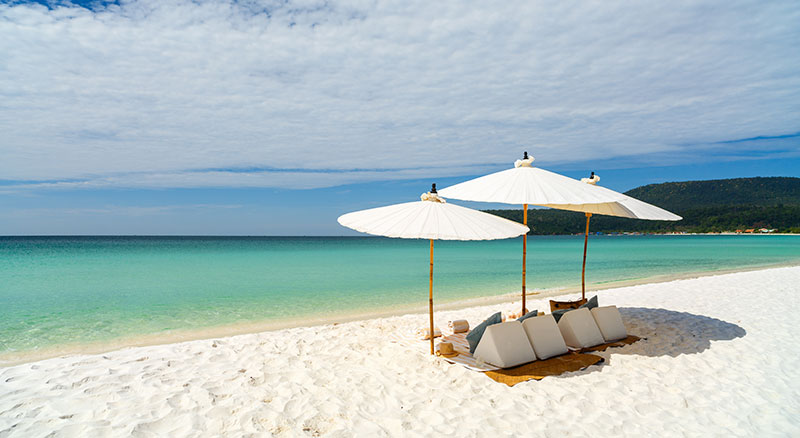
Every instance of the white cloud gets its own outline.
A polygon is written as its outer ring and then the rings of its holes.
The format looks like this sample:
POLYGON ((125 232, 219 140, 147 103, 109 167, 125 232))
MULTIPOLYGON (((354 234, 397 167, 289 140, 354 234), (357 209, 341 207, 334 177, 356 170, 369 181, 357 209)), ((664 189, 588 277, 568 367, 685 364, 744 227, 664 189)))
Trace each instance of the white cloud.
MULTIPOLYGON (((797 2, 670 2, 654 3, 478 2, 384 2, 348 1, 246 2, 147 0, 126 2, 96 11, 75 7, 46 8, 38 5, 0 5, 0 179, 31 182, 13 188, 90 187, 322 187, 366 180, 449 176, 482 173, 476 164, 511 162, 525 149, 534 154, 543 166, 580 160, 677 155, 693 161, 713 159, 720 141, 797 132, 800 109, 799 6, 797 2), (239 168, 290 169, 286 171, 227 172, 239 168)), ((726 143, 726 157, 745 144, 726 143)))

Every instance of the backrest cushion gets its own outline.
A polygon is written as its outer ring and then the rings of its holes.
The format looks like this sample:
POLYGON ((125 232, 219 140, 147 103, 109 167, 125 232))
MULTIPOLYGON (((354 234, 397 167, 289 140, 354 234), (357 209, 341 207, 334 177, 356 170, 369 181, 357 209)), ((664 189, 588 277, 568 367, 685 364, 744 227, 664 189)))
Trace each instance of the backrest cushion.
POLYGON ((560 331, 552 315, 543 315, 534 318, 530 318, 525 320, 522 325, 538 359, 543 360, 552 357, 567 353, 568 350, 560 331))
POLYGON ((521 323, 525 321, 526 319, 537 316, 538 312, 538 310, 533 310, 518 318, 517 321, 521 323))
POLYGON ((470 353, 474 353, 483 335, 486 328, 491 325, 501 323, 502 321, 502 317, 501 312, 497 312, 491 316, 481 323, 476 326, 467 334, 466 338, 469 344, 470 348, 470 353))
POLYGON ((486 329, 474 353, 475 359, 502 368, 512 367, 536 360, 536 356, 521 323, 514 320, 502 323, 490 325, 486 329))
POLYGON ((603 337, 590 311, 586 308, 581 308, 565 313, 557 323, 566 344, 571 347, 578 348, 583 348, 595 346, 605 342, 603 337))
POLYGON ((610 342, 626 338, 627 336, 627 332, 618 309, 614 306, 607 306, 603 307, 598 307, 591 310, 592 315, 602 335, 606 342, 610 342))
POLYGON ((597 295, 596 295, 591 298, 585 303, 578 307, 581 308, 587 308, 590 310, 595 308, 598 307, 598 299, 597 295))
POLYGON ((564 314, 575 309, 561 309, 551 312, 551 313, 556 323, 559 321, 564 314))

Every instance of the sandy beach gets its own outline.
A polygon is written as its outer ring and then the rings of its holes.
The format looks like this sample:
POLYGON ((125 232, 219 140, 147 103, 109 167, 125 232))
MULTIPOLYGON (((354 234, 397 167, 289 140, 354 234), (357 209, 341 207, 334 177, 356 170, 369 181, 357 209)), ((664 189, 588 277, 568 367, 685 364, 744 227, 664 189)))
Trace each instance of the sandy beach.
MULTIPOLYGON (((599 353, 606 361, 582 371, 508 387, 477 373, 388 340, 391 334, 411 331, 427 323, 425 313, 310 327, 301 327, 223 338, 127 349, 101 354, 55 358, 0 369, 0 437, 57 436, 535 436, 700 436, 799 436, 800 378, 793 341, 800 323, 800 306, 795 298, 800 287, 800 267, 784 267, 608 289, 598 292, 601 305, 618 305, 629 333, 647 338, 635 344, 599 353)), ((436 324, 443 328, 448 320, 466 318, 474 326, 494 311, 515 312, 519 302, 437 311, 436 324)), ((547 309, 546 298, 529 300, 531 308, 547 309)))
POLYGON ((462 2, 154 0, 0 0, 0 438, 281 437, 552 437, 800 437, 800 256, 799 1, 741 2, 462 2))

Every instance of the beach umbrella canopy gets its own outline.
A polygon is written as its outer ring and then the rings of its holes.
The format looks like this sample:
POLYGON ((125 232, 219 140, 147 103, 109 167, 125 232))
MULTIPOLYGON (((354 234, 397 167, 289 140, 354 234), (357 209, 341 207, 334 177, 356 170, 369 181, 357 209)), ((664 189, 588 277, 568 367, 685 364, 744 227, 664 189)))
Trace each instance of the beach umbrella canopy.
POLYGON ((554 204, 553 208, 596 214, 638 219, 649 220, 678 221, 682 219, 682 217, 661 208, 634 198, 608 189, 597 185, 600 179, 593 171, 589 178, 583 178, 579 181, 597 191, 605 193, 611 192, 621 197, 620 199, 610 202, 582 204, 554 204))
POLYGON ((420 201, 404 203, 349 213, 339 217, 338 221, 341 225, 364 233, 395 238, 420 239, 428 239, 430 243, 429 301, 431 354, 434 354, 433 325, 433 260, 434 240, 490 240, 512 238, 527 233, 529 228, 518 223, 486 213, 447 203, 439 197, 434 183, 430 192, 422 194, 420 201))
MULTIPOLYGON (((617 201, 598 204, 567 204, 554 207, 560 209, 584 212, 586 217, 586 227, 584 235, 584 246, 582 272, 582 300, 585 300, 585 272, 590 219, 593 214, 597 214, 638 219, 647 220, 678 221, 682 219, 682 217, 661 208, 636 199, 626 195, 622 194, 623 198, 617 201)), ((592 172, 589 178, 582 178, 581 182, 597 190, 608 192, 612 191, 596 185, 600 180, 599 176, 592 172)))
MULTIPOLYGON (((593 204, 606 204, 624 200, 624 195, 613 191, 588 185, 574 179, 532 166, 534 159, 525 152, 523 158, 514 162, 514 168, 501 171, 451 186, 441 190, 440 195, 444 197, 469 201, 523 204, 523 224, 527 225, 527 213, 528 205, 536 205, 557 208, 564 205, 575 206, 593 204)), ((523 237, 522 283, 522 314, 526 313, 526 269, 527 233, 523 237)))
POLYGON ((517 160, 512 168, 480 177, 439 190, 441 197, 470 201, 515 204, 524 205, 524 204, 545 206, 556 205, 577 205, 606 203, 622 200, 625 195, 599 187, 589 187, 577 180, 543 169, 532 166, 534 159, 525 152, 523 160, 517 160))

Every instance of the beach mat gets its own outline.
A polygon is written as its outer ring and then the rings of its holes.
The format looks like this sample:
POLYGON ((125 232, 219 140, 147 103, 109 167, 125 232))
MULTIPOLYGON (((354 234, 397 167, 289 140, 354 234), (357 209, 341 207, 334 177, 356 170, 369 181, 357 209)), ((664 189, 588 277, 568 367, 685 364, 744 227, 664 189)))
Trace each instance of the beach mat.
POLYGON ((579 353, 596 352, 604 351, 609 348, 616 347, 620 347, 632 344, 642 339, 639 337, 634 335, 630 335, 623 339, 609 343, 599 345, 592 347, 583 348, 578 351, 579 353))
MULTIPOLYGON (((438 351, 438 343, 443 342, 448 342, 452 343, 455 351, 460 354, 453 356, 441 356, 437 355, 437 357, 453 364, 461 365, 471 370, 481 372, 496 370, 500 368, 478 361, 469 353, 469 345, 466 339, 467 333, 453 333, 446 328, 442 336, 435 339, 437 353, 438 351)), ((417 334, 409 331, 408 333, 396 333, 389 336, 391 341, 413 348, 424 354, 429 354, 430 345, 428 340, 420 340, 417 334)))
POLYGON ((487 376, 496 381, 511 386, 530 380, 541 380, 545 377, 559 375, 568 372, 572 372, 581 370, 589 366, 602 362, 604 359, 600 356, 582 353, 570 353, 545 360, 539 360, 515 367, 511 368, 484 372, 487 376))
POLYGON ((451 363, 461 365, 471 370, 483 372, 488 371, 499 370, 500 368, 476 360, 469 351, 469 344, 466 338, 467 333, 459 333, 443 336, 442 341, 452 343, 455 351, 460 354, 451 357, 443 356, 438 356, 451 363))
MULTIPOLYGON (((469 352, 469 345, 466 339, 467 333, 451 333, 446 327, 443 336, 436 338, 435 342, 451 342, 458 355, 449 357, 436 355, 441 359, 453 364, 461 365, 473 371, 484 372, 494 371, 507 372, 512 369, 505 370, 477 360, 469 352)), ((417 334, 413 332, 406 333, 394 333, 389 336, 390 340, 415 349, 424 354, 429 354, 429 340, 420 340, 417 334)), ((611 347, 620 347, 634 343, 643 338, 631 335, 624 339, 571 352, 574 354, 603 351, 611 347)), ((538 361, 522 366, 544 364, 553 359, 538 361)), ((535 377, 531 377, 520 381, 530 380, 535 377)), ((556 375, 562 372, 554 373, 546 375, 556 375)), ((538 380, 547 376, 543 374, 538 380)), ((590 355, 596 358, 600 356, 590 355)), ((578 370, 586 366, 575 369, 578 370)))

